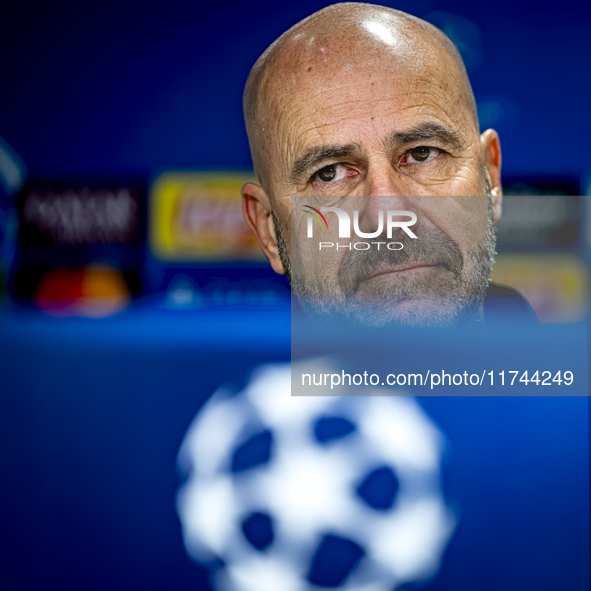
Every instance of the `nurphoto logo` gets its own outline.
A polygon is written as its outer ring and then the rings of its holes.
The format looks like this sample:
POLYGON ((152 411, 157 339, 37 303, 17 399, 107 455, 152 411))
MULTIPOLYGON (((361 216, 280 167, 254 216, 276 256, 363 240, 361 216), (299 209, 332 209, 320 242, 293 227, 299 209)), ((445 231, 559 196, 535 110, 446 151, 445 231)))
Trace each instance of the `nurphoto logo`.
MULTIPOLYGON (((383 234, 384 222, 386 226, 386 234, 388 239, 392 239, 393 228, 400 228, 412 239, 418 238, 410 228, 417 222, 417 215, 410 211, 398 210, 378 211, 378 228, 373 232, 364 232, 359 229, 359 210, 353 210, 353 231, 358 238, 368 239, 377 238, 383 234)), ((307 225, 307 238, 313 238, 314 220, 316 220, 322 229, 329 229, 328 221, 323 214, 331 212, 336 214, 338 219, 338 238, 351 238, 351 219, 349 214, 341 208, 333 207, 322 207, 318 209, 308 205, 303 205, 304 211, 310 215, 307 225)), ((344 245, 336 243, 336 249, 343 248, 361 250, 369 250, 372 245, 376 245, 378 250, 384 243, 389 250, 401 250, 404 245, 400 242, 357 242, 344 245)), ((319 250, 335 247, 335 242, 319 242, 319 250)))

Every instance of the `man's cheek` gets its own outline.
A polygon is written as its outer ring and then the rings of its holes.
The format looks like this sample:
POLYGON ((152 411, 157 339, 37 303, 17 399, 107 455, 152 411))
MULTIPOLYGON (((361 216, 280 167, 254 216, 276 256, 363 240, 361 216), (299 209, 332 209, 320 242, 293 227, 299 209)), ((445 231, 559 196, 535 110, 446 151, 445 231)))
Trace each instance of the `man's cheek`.
POLYGON ((423 197, 415 200, 418 209, 419 220, 428 225, 432 224, 441 230, 455 242, 481 242, 486 235, 488 219, 487 197, 470 196, 438 197, 423 197))
POLYGON ((345 252, 343 248, 337 248, 345 243, 341 240, 340 246, 337 241, 332 247, 330 242, 327 244, 319 245, 319 250, 317 254, 317 259, 319 264, 316 278, 321 281, 324 288, 334 291, 337 281, 339 272, 345 252))
POLYGON ((341 263, 351 240, 341 239, 336 236, 327 235, 320 238, 307 238, 306 233, 298 232, 292 241, 292 266, 295 273, 320 286, 324 289, 333 290, 336 283, 341 263))
POLYGON ((466 240, 473 243, 481 243, 485 240, 488 226, 489 213, 488 212, 488 199, 485 197, 466 197, 461 199, 463 206, 461 222, 459 226, 466 240))
POLYGON ((481 176, 478 172, 479 168, 475 164, 475 159, 471 157, 455 157, 447 156, 448 166, 444 169, 440 169, 434 178, 447 188, 444 194, 455 196, 473 196, 483 194, 482 187, 481 176))

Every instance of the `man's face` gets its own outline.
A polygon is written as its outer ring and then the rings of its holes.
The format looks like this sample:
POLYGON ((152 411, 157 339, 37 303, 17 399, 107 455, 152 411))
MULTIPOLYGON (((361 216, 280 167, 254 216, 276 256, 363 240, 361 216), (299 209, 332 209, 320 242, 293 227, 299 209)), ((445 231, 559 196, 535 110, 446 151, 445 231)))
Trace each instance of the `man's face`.
MULTIPOLYGON (((487 193, 485 165, 482 142, 462 88, 459 71, 447 53, 430 51, 428 43, 423 54, 408 59, 378 55, 342 57, 334 45, 308 50, 310 67, 296 75, 288 71, 274 83, 276 94, 267 119, 269 192, 279 241, 284 240, 288 251, 280 253, 297 297, 315 306, 329 309, 345 305, 356 317, 370 317, 370 323, 449 324, 483 298, 493 262, 494 248, 493 224, 500 216, 500 203, 491 203, 487 193), (298 204, 346 209, 353 221, 353 210, 358 210, 359 230, 372 233, 379 227, 379 216, 390 210, 414 211, 418 219, 412 228, 417 240, 400 231, 392 238, 405 246, 400 251, 332 249, 318 250, 318 242, 305 241, 308 216, 298 204)), ((324 232, 322 240, 338 243, 336 217, 324 232)), ((346 244, 364 240, 352 234, 352 239, 339 241, 346 244)))

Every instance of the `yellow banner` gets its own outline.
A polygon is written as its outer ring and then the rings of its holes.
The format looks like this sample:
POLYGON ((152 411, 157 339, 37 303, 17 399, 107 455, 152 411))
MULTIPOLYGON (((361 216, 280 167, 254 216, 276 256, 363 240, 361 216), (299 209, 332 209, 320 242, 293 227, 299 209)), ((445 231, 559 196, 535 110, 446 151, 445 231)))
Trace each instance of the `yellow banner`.
POLYGON ((257 182, 253 174, 234 172, 164 172, 152 183, 149 196, 149 242, 153 254, 160 259, 168 261, 258 261, 265 259, 254 236, 243 220, 240 189, 245 182, 257 182))
POLYGON ((523 294, 534 309, 541 323, 570 323, 583 321, 589 313, 591 294, 591 275, 588 267, 579 257, 570 253, 552 253, 544 254, 509 253, 497 255, 491 277, 491 281, 513 287, 523 294))

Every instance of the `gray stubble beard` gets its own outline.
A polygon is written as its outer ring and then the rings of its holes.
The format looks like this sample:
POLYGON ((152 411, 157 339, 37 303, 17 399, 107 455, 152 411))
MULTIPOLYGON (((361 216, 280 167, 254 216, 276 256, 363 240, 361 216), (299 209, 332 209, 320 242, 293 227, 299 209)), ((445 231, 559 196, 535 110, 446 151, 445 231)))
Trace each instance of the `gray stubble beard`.
MULTIPOLYGON (((373 326, 383 326, 391 323, 406 326, 453 326, 463 320, 479 317, 482 303, 485 297, 496 255, 496 228, 494 223, 489 175, 485 165, 485 178, 487 202, 487 227, 485 241, 469 252, 466 258, 471 262, 473 269, 466 278, 462 272, 466 263, 459 250, 442 231, 438 235, 442 251, 447 249, 448 269, 447 279, 437 282, 412 279, 395 287, 391 287, 374 299, 361 301, 344 293, 327 293, 323 284, 313 278, 307 279, 294 272, 286 243, 279 220, 272 214, 279 255, 292 289, 300 304, 306 311, 315 315, 352 319, 373 326), (408 307, 403 314, 396 314, 396 306, 391 305, 393 299, 396 304, 411 299, 413 294, 423 296, 420 307, 408 307), (447 291, 433 292, 428 288, 439 283, 448 287, 447 291)), ((438 243, 432 234, 431 243, 438 243)))

